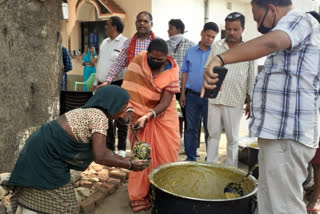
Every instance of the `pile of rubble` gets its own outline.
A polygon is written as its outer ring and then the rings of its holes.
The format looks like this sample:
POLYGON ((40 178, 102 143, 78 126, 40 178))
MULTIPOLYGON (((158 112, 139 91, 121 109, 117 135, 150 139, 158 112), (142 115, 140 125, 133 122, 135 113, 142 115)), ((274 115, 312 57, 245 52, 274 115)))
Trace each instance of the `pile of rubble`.
MULTIPOLYGON (((72 171, 71 176, 72 182, 75 188, 76 197, 78 202, 79 211, 84 214, 94 213, 94 210, 96 206, 103 202, 106 197, 114 193, 121 184, 127 181, 129 171, 125 169, 121 169, 112 167, 103 166, 98 164, 92 163, 86 171, 82 172, 72 171)), ((0 214, 4 213, 13 214, 10 208, 10 199, 11 195, 7 191, 0 187, 0 214)))

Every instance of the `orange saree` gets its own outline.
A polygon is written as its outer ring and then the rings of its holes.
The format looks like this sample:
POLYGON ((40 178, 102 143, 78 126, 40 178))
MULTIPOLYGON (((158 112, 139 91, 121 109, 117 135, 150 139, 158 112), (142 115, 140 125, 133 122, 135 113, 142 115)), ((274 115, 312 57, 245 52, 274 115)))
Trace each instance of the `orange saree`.
MULTIPOLYGON (((166 110, 155 118, 148 121, 143 130, 137 131, 137 136, 140 141, 145 141, 151 145, 151 163, 149 167, 143 171, 139 172, 135 172, 131 171, 129 175, 128 188, 129 196, 134 213, 147 209, 151 207, 149 192, 149 188, 150 184, 148 180, 148 175, 151 170, 165 163, 174 162, 178 160, 179 141, 179 125, 176 107, 176 100, 174 96, 170 105, 166 110)), ((179 72, 178 66, 172 57, 168 56, 168 58, 171 63, 172 67, 164 71, 155 77, 153 77, 150 69, 147 63, 147 52, 143 52, 132 59, 126 71, 122 87, 128 91, 130 96, 129 106, 133 108, 135 112, 134 125, 138 118, 146 114, 152 109, 159 104, 162 93, 165 89, 173 93, 179 92, 178 72, 179 72)), ((131 148, 135 145, 135 139, 129 129, 129 137, 131 148)))

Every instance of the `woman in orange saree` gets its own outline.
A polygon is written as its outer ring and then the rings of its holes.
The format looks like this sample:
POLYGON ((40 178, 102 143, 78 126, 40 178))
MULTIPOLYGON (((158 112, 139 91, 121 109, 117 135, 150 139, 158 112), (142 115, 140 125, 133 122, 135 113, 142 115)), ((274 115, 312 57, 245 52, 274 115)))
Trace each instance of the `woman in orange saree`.
MULTIPOLYGON (((178 79, 178 75, 179 69, 174 59, 168 55, 168 48, 166 42, 161 39, 155 39, 150 44, 147 52, 142 52, 133 59, 129 65, 126 71, 122 87, 129 92, 131 98, 124 118, 127 122, 135 125, 137 129, 136 133, 139 140, 149 143, 151 147, 151 163, 149 167, 143 171, 139 172, 130 172, 129 176, 128 187, 129 196, 133 211, 138 212, 151 208, 149 190, 150 184, 148 180, 148 175, 151 170, 163 164, 178 161, 179 139, 179 124, 175 96, 180 90, 178 79)), ((136 142, 130 130, 129 135, 130 144, 132 148, 136 142)))

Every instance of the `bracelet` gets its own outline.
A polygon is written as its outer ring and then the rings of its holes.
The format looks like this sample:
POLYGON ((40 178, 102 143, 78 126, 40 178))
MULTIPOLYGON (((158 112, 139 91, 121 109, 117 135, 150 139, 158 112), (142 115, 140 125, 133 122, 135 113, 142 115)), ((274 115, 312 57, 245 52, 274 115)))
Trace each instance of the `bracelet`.
POLYGON ((223 67, 225 65, 224 61, 220 55, 216 55, 219 59, 221 62, 223 67))
POLYGON ((148 122, 149 120, 150 119, 148 115, 147 114, 142 117, 144 117, 148 118, 147 119, 148 122))
POLYGON ((125 111, 128 112, 133 112, 134 113, 135 112, 133 108, 129 108, 125 111))
POLYGON ((152 109, 149 111, 153 114, 153 118, 157 117, 156 116, 156 112, 152 109))
POLYGON ((128 170, 132 170, 133 168, 133 164, 131 160, 128 160, 129 164, 129 166, 128 170))

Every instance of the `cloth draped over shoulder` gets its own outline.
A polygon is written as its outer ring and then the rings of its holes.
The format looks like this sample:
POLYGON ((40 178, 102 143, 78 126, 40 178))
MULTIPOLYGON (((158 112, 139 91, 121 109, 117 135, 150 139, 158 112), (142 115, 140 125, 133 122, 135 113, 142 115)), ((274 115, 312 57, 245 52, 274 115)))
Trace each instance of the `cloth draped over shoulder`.
MULTIPOLYGON (((148 196, 149 186, 148 175, 151 170, 163 164, 177 161, 178 157, 179 143, 179 127, 178 116, 176 108, 176 100, 174 96, 168 108, 154 119, 150 119, 143 130, 137 131, 137 135, 140 141, 148 142, 151 146, 151 163, 148 168, 141 172, 130 172, 128 186, 129 197, 132 203, 133 210, 137 211, 150 207, 150 202, 148 196)), ((150 69, 147 63, 147 52, 143 52, 134 58, 133 58, 127 69, 122 87, 129 92, 130 96, 129 106, 135 110, 135 117, 133 123, 141 116, 147 113, 152 109, 159 104, 163 92, 168 86, 172 85, 172 82, 177 83, 176 87, 179 88, 178 79, 178 74, 179 70, 177 64, 170 55, 168 58, 172 65, 170 69, 164 71, 155 77, 153 77, 150 69)), ((132 148, 136 142, 130 130, 129 135, 130 144, 132 148)))
MULTIPOLYGON (((137 33, 132 37, 132 38, 129 44, 128 51, 127 59, 126 64, 126 66, 128 66, 133 58, 134 58, 134 55, 136 47, 137 33)), ((150 34, 151 40, 155 39, 156 38, 154 33, 151 30, 150 34)))

